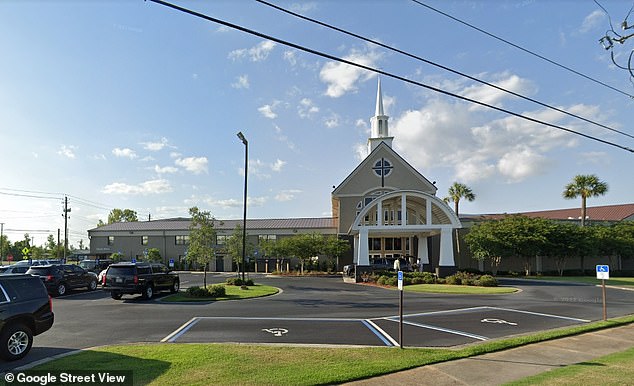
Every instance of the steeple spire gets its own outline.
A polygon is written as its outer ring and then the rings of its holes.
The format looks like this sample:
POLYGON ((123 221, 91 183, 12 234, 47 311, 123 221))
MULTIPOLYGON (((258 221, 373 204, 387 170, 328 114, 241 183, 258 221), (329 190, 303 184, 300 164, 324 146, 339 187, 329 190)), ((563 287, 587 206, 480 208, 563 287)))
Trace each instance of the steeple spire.
POLYGON ((378 84, 377 93, 376 103, 375 116, 383 116, 384 114, 383 104, 381 86, 381 81, 379 76, 378 80, 378 84))
POLYGON ((385 142, 391 148, 393 137, 389 137, 388 121, 389 117, 384 113, 381 84, 380 78, 378 78, 378 82, 375 113, 375 116, 370 119, 371 125, 371 136, 368 140, 368 154, 374 150, 381 142, 385 142))

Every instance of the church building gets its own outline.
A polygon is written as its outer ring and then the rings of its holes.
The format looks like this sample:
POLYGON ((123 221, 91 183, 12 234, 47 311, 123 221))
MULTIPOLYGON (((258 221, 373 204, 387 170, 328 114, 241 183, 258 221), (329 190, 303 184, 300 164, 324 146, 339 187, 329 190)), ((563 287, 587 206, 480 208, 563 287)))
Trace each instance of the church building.
POLYGON ((435 195, 437 190, 436 186, 414 168, 392 148, 393 137, 389 135, 389 118, 384 112, 381 85, 379 78, 377 92, 375 114, 371 119, 371 135, 368 141, 368 155, 332 193, 332 212, 338 235, 347 236, 354 240, 353 260, 359 274, 378 262, 388 264, 399 258, 407 258, 411 263, 422 264, 425 270, 433 268, 442 276, 455 272, 453 230, 462 227, 459 219, 450 207, 435 195))

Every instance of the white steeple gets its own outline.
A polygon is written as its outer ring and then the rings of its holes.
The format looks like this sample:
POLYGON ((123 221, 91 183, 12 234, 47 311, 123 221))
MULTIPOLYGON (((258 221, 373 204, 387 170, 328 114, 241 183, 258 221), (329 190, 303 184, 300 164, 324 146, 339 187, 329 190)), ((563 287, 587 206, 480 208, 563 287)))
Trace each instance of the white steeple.
POLYGON ((378 78, 378 83, 376 103, 375 116, 370 119, 371 125, 371 136, 368 140, 368 154, 372 152, 381 142, 385 142, 391 148, 393 137, 389 137, 388 121, 389 117, 384 114, 382 95, 380 78, 378 78))

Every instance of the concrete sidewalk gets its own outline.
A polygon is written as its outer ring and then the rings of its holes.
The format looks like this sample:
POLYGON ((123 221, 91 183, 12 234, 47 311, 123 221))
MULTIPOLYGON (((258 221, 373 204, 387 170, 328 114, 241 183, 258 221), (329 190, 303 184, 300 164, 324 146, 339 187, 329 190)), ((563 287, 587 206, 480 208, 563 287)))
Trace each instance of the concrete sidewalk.
POLYGON ((432 385, 436 386, 453 385, 498 385, 568 365, 586 361, 634 347, 634 323, 626 326, 618 327, 529 345, 493 353, 426 366, 360 381, 352 382, 346 385, 432 385))

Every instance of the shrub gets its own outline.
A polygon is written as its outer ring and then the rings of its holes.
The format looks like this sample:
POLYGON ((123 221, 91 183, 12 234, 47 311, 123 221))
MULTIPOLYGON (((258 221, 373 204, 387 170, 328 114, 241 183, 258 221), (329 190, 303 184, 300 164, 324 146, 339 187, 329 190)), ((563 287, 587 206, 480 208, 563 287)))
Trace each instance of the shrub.
POLYGON ((226 295, 226 290, 224 285, 220 284, 217 284, 213 285, 207 286, 206 292, 210 295, 207 296, 216 297, 222 297, 226 295))
POLYGON ((398 281, 397 277, 389 277, 385 282, 386 285, 391 286, 396 286, 398 285, 398 281))
POLYGON ((387 285, 386 282, 388 280, 388 276, 382 275, 377 279, 377 284, 380 285, 387 285))
POLYGON ((208 297, 209 293, 206 288, 202 288, 197 286, 192 286, 194 287, 189 287, 186 291, 187 296, 194 297, 208 297))
POLYGON ((227 279, 226 280, 226 284, 229 285, 239 286, 243 285, 243 283, 242 279, 238 278, 229 278, 227 279))
POLYGON ((445 278, 445 282, 446 284, 455 285, 461 285, 462 283, 462 282, 461 278, 456 275, 452 275, 445 278))
POLYGON ((413 277, 415 278, 411 279, 411 283, 415 285, 418 284, 426 284, 424 279, 421 277, 413 277))
POLYGON ((498 286, 498 282, 493 276, 489 275, 483 275, 476 281, 476 285, 478 286, 489 287, 494 287, 498 286))

